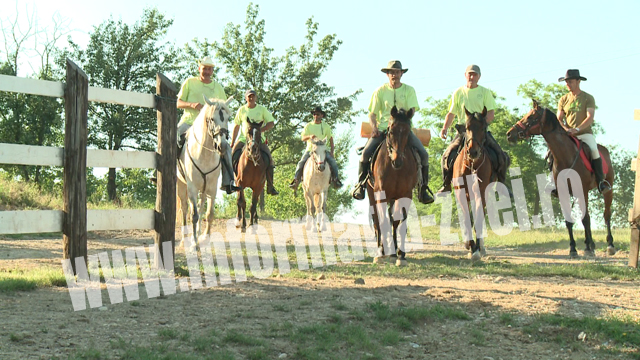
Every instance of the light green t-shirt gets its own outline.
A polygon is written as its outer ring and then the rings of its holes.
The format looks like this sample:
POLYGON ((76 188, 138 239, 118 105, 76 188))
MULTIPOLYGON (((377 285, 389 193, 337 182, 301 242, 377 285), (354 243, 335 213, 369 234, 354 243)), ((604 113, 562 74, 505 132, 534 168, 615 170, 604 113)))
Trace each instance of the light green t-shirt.
MULTIPOLYGON (((316 124, 315 122, 309 122, 305 127, 302 132, 301 136, 315 135, 318 139, 322 140, 326 138, 327 144, 328 145, 330 140, 332 137, 332 133, 331 129, 329 125, 325 123, 316 124)), ((310 138, 307 142, 307 146, 306 151, 311 151, 312 144, 310 138)))
POLYGON ((462 86, 454 91, 450 100, 449 107, 449 112, 455 114, 458 119, 458 123, 462 124, 466 123, 467 118, 465 112, 465 108, 472 113, 481 113, 486 106, 487 111, 494 110, 496 107, 495 100, 492 93, 489 89, 479 86, 473 89, 462 86))
MULTIPOLYGON (((247 118, 251 119, 251 121, 255 123, 264 122, 263 127, 268 123, 275 121, 272 115, 264 106, 257 104, 254 108, 250 109, 247 104, 246 104, 239 108, 234 119, 234 123, 241 126, 241 130, 237 140, 246 144, 246 137, 245 133, 249 130, 249 123, 247 122, 247 118)), ((261 133, 262 137, 261 141, 264 142, 265 137, 261 133)))
MULTIPOLYGON (((214 80, 208 84, 203 83, 198 77, 193 77, 186 80, 181 87, 178 97, 181 100, 193 103, 199 103, 205 106, 204 95, 211 99, 214 98, 226 101, 226 95, 223 87, 219 83, 214 80)), ((194 109, 189 108, 184 109, 184 113, 181 118, 181 122, 187 123, 191 126, 199 113, 200 112, 194 109)))
MULTIPOLYGON (((559 101, 559 106, 564 112, 566 116, 566 122, 569 127, 574 128, 578 127, 583 123, 587 116, 587 109, 590 108, 596 109, 595 100, 593 96, 583 91, 581 91, 576 97, 570 92, 561 97, 559 101)), ((577 135, 588 133, 593 134, 591 127, 590 125, 589 127, 580 131, 577 135)))
POLYGON ((388 122, 390 118, 390 112, 394 105, 399 109, 404 109, 407 111, 412 108, 419 111, 419 106, 414 88, 403 83, 398 89, 394 89, 387 83, 379 87, 373 94, 369 106, 369 113, 375 114, 378 122, 378 129, 381 131, 388 129, 388 122))

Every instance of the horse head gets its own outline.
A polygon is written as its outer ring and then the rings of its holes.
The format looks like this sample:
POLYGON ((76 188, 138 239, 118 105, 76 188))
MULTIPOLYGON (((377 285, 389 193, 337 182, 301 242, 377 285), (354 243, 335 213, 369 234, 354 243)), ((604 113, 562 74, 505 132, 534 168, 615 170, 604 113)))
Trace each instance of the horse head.
POLYGON ((405 159, 405 151, 411 131, 411 120, 415 112, 412 107, 408 112, 403 109, 398 110, 395 105, 391 110, 386 142, 387 147, 387 151, 394 169, 398 169, 402 167, 405 159))
POLYGON ((311 150, 311 155, 313 159, 317 171, 322 172, 325 170, 326 162, 325 164, 326 154, 326 138, 322 140, 316 139, 312 139, 311 142, 312 145, 311 150))
POLYGON ((225 102, 218 99, 209 99, 204 95, 205 107, 200 111, 204 113, 207 132, 213 139, 214 147, 218 152, 223 153, 227 150, 229 135, 228 126, 231 116, 231 112, 228 106, 228 104, 232 98, 230 98, 225 102))
POLYGON ((264 122, 255 122, 247 117, 246 121, 249 126, 245 135, 247 140, 246 149, 250 158, 256 161, 260 158, 261 132, 261 129, 264 122))
POLYGON ((535 135, 541 135, 543 132, 552 131, 559 127, 559 123, 557 121, 557 117, 555 122, 550 120, 556 116, 547 109, 540 106, 536 100, 532 99, 533 106, 531 110, 507 132, 507 138, 509 143, 514 144, 519 140, 523 140, 535 135))
POLYGON ((483 148, 486 141, 488 123, 486 121, 487 110, 485 106, 482 113, 471 113, 465 108, 465 112, 467 119, 465 126, 466 132, 466 136, 465 145, 469 158, 473 160, 480 158, 482 154, 483 148))

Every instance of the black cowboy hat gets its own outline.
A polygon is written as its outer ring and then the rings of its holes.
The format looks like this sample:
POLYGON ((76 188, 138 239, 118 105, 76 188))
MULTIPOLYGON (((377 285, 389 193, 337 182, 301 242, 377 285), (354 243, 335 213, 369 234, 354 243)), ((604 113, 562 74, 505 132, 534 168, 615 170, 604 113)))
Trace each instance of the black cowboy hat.
POLYGON ((398 60, 390 60, 386 68, 382 68, 381 71, 385 73, 388 73, 388 71, 393 70, 401 70, 403 74, 404 73, 405 73, 409 70, 407 69, 403 69, 402 66, 401 62, 398 60))
POLYGON ((578 69, 568 69, 566 73, 565 77, 561 77, 557 80, 560 82, 571 79, 578 79, 584 81, 588 80, 584 77, 580 76, 580 73, 578 69))
POLYGON ((322 113, 323 117, 326 117, 326 113, 324 112, 320 106, 316 106, 311 112, 311 114, 320 113, 322 113))

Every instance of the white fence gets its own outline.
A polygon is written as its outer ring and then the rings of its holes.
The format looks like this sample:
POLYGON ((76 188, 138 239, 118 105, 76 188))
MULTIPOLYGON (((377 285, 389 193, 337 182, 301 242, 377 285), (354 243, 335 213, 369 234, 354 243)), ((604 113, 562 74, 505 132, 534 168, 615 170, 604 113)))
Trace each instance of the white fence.
MULTIPOLYGON (((87 78, 83 71, 67 58, 67 79, 65 83, 0 75, 0 91, 21 93, 61 98, 65 99, 65 148, 0 143, 0 164, 43 166, 59 166, 64 168, 64 210, 0 211, 0 234, 16 234, 50 232, 63 232, 64 258, 73 259, 80 256, 87 257, 86 232, 96 230, 156 229, 156 244, 168 241, 175 243, 175 236, 176 132, 176 88, 162 73, 157 75, 157 95, 117 90, 89 87, 87 78), (89 101, 152 108, 158 110, 158 152, 96 150, 87 148, 87 113, 89 101), (86 171, 86 167, 132 168, 158 168, 158 196, 155 210, 86 210, 86 171)), ((162 259, 162 246, 157 246, 162 259)))

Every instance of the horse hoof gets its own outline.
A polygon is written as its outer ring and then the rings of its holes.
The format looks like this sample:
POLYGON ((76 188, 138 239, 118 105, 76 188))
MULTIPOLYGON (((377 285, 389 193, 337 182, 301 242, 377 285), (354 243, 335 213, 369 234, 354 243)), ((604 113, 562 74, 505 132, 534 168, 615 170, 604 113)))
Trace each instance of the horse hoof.
POLYGON ((480 248, 480 253, 482 257, 485 257, 487 254, 486 249, 483 247, 480 248))
POLYGON ((375 264, 384 264, 384 258, 382 257, 374 257, 373 262, 375 264))
POLYGON ((240 228, 242 224, 241 223, 239 220, 236 220, 235 226, 236 228, 240 228))
POLYGON ((608 246, 607 250, 607 254, 611 256, 615 255, 617 253, 617 249, 613 246, 608 246))
POLYGON ((593 250, 586 250, 584 251, 584 255, 585 257, 589 257, 591 258, 595 257, 595 254, 593 250))
POLYGON ((397 259, 395 263, 396 266, 399 267, 404 267, 408 265, 407 260, 405 259, 397 259))
POLYGON ((573 250, 571 251, 570 252, 570 257, 571 259, 575 259, 579 258, 579 256, 577 252, 578 251, 573 250))
POLYGON ((464 246, 466 250, 470 250, 471 244, 470 246, 470 241, 465 241, 464 244, 464 246))
POLYGON ((241 229, 241 233, 246 233, 246 227, 242 227, 241 229))
POLYGON ((482 258, 482 254, 481 256, 480 251, 475 251, 471 256, 471 260, 473 261, 477 261, 481 259, 482 258))

